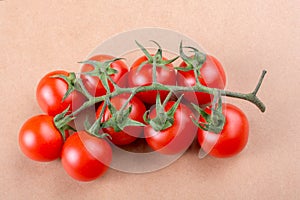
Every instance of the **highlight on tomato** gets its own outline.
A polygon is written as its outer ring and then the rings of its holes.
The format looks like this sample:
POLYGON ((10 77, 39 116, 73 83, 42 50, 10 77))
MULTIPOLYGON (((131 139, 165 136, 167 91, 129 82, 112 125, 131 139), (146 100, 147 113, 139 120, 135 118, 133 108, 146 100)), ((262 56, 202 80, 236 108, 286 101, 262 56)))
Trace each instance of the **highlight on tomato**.
POLYGON ((45 75, 39 82, 36 91, 36 98, 39 105, 42 110, 49 115, 54 116, 64 111, 69 107, 69 114, 76 110, 84 103, 86 99, 84 95, 75 89, 74 84, 76 77, 74 73, 69 73, 65 71, 61 70, 56 70, 45 75))
POLYGON ((65 143, 62 150, 61 159, 62 165, 65 171, 73 178, 80 181, 91 181, 96 179, 104 174, 108 168, 111 162, 112 158, 112 150, 110 146, 107 141, 103 138, 99 138, 94 136, 90 134, 85 131, 76 132, 69 137, 68 138, 65 143))
POLYGON ((57 128, 54 123, 54 117, 47 115, 38 115, 32 117, 25 122, 21 128, 19 134, 19 146, 22 152, 29 158, 33 160, 40 161, 51 161, 56 159, 60 157, 60 156, 64 141, 63 137, 60 132, 57 128))

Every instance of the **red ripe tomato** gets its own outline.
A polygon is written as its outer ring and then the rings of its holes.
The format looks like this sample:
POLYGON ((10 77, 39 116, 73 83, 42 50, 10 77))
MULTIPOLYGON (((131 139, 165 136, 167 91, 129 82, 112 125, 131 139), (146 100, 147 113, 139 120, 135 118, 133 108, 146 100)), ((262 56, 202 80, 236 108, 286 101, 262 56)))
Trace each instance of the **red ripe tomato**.
MULTIPOLYGON (((129 144, 136 140, 136 138, 140 136, 143 130, 143 127, 137 126, 127 126, 121 131, 116 132, 113 127, 105 128, 104 127, 103 132, 107 133, 111 136, 112 140, 113 143, 117 145, 124 145, 129 144)), ((143 115, 146 111, 145 105, 136 97, 133 97, 130 101, 127 107, 132 106, 132 109, 130 114, 129 115, 130 119, 144 123, 143 116, 143 115)), ((111 104, 118 110, 122 109, 121 108, 125 103, 129 97, 129 94, 122 94, 111 98, 111 104)), ((104 113, 102 122, 106 121, 111 118, 111 114, 107 106, 104 112, 104 113)), ((103 107, 103 104, 101 104, 97 111, 96 116, 98 119, 100 114, 103 107)))
POLYGON ((80 131, 73 134, 67 139, 63 147, 62 154, 61 158, 62 164, 66 172, 73 178, 77 180, 84 181, 90 181, 95 179, 102 175, 107 169, 111 162, 112 158, 112 150, 110 146, 105 139, 101 139, 91 135, 84 131, 80 131))
MULTIPOLYGON (((101 96, 106 94, 106 90, 103 85, 99 78, 95 76, 85 75, 86 74, 81 74, 81 78, 84 84, 84 85, 90 94, 96 97, 101 96)), ((128 68, 126 64, 122 61, 118 60, 112 63, 111 63, 110 67, 118 71, 116 74, 114 74, 110 75, 113 81, 117 83, 120 87, 125 87, 127 83, 126 76, 127 76, 128 68)), ((90 60, 102 62, 114 59, 114 57, 107 55, 95 55, 88 60, 90 60)), ((94 70, 94 66, 93 66, 89 64, 84 64, 81 69, 81 72, 88 72, 94 70)), ((109 82, 109 86, 111 91, 115 90, 111 82, 109 82)))
MULTIPOLYGON (((197 132, 197 129, 191 119, 192 113, 190 109, 185 105, 180 103, 174 115, 174 122, 172 126, 166 129, 160 131, 156 131, 149 125, 145 126, 144 131, 145 136, 147 142, 152 149, 161 153, 166 154, 176 154, 182 152, 188 148, 194 139, 197 132)), ((175 103, 174 101, 170 101, 165 105, 165 110, 168 111, 175 103)), ((149 115, 150 119, 156 118, 156 109, 151 110, 149 115)))
POLYGON ((54 78, 51 76, 60 75, 69 76, 68 72, 60 70, 57 71, 54 71, 47 74, 41 79, 37 87, 36 91, 36 95, 37 101, 40 107, 43 111, 49 115, 54 116, 60 113, 66 109, 70 106, 69 113, 79 108, 87 98, 79 92, 74 90, 63 102, 62 100, 68 89, 68 85, 66 81, 61 78, 54 78))
MULTIPOLYGON (((148 60, 146 56, 142 56, 133 63, 130 69, 130 71, 128 77, 128 83, 129 87, 144 86, 151 85, 153 81, 152 78, 152 69, 153 65, 151 64, 147 64, 145 65, 138 71, 139 66, 144 62, 148 60)), ((166 64, 166 69, 162 67, 158 67, 157 66, 156 71, 157 82, 162 84, 165 85, 175 85, 176 83, 176 76, 175 71, 172 64, 166 64)), ((137 97, 143 101, 145 103, 151 105, 155 104, 156 101, 157 91, 144 91, 146 92, 141 92, 137 93, 137 97)), ((159 91, 161 100, 163 101, 166 97, 169 91, 159 91)), ((164 57, 163 60, 167 60, 164 57)))
POLYGON ((20 148, 24 154, 28 157, 33 160, 40 161, 51 161, 56 159, 60 156, 62 148, 64 142, 61 134, 54 124, 52 116, 44 115, 38 115, 31 118, 25 122, 21 129, 19 133, 19 144, 20 148))
MULTIPOLYGON (((226 84, 226 76, 223 68, 221 64, 215 57, 208 55, 207 54, 206 59, 206 60, 200 70, 201 74, 198 78, 201 84, 208 87, 213 88, 224 89, 224 88, 226 84)), ((211 102, 213 98, 210 94, 205 93, 201 92, 185 92, 184 97, 187 101, 195 103, 201 105, 207 104, 211 102)), ((189 71, 182 71, 178 70, 177 77, 177 84, 180 86, 194 86, 196 83, 196 81, 193 70, 189 71)), ((185 67, 188 65, 184 62, 180 63, 180 67, 185 67)))
POLYGON ((222 131, 218 134, 206 131, 199 128, 198 131, 198 141, 202 149, 210 155, 216 157, 223 158, 232 156, 237 154, 243 150, 247 143, 248 139, 249 128, 249 124, 246 116, 240 109, 235 106, 231 104, 223 104, 222 109, 223 109, 223 113, 225 117, 225 123, 222 131))

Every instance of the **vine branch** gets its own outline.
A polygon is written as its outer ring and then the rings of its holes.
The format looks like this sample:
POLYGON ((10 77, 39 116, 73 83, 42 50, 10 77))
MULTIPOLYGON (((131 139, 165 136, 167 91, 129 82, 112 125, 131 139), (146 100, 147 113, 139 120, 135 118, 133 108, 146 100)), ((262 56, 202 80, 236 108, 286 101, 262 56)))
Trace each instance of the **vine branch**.
POLYGON ((112 92, 107 94, 100 97, 91 98, 80 107, 80 108, 73 112, 73 116, 74 116, 86 108, 90 106, 103 101, 107 98, 109 98, 125 93, 135 93, 154 90, 159 90, 173 92, 203 92, 208 93, 213 95, 216 91, 220 92, 221 95, 224 96, 242 99, 252 103, 257 107, 258 107, 261 112, 265 112, 266 108, 263 102, 257 97, 257 93, 262 84, 264 78, 267 70, 263 70, 259 80, 253 92, 247 93, 232 92, 232 91, 216 89, 215 88, 211 88, 201 85, 196 85, 192 87, 179 86, 169 85, 163 85, 159 83, 154 83, 150 85, 146 86, 141 86, 130 88, 117 88, 112 92))

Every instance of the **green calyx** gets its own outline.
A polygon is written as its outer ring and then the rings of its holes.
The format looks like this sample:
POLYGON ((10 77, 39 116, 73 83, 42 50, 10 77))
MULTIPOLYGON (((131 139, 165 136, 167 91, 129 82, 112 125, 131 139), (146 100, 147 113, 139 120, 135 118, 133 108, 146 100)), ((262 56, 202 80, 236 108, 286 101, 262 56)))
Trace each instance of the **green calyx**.
POLYGON ((79 78, 77 78, 74 72, 70 72, 69 75, 70 76, 60 75, 55 75, 50 78, 60 78, 64 80, 67 84, 68 85, 67 89, 68 88, 61 101, 62 103, 74 90, 78 91, 84 95, 87 99, 91 99, 92 97, 86 89, 83 84, 82 80, 79 78))
POLYGON ((193 123, 203 130, 211 132, 218 134, 222 131, 225 123, 225 118, 222 112, 222 99, 220 95, 218 94, 216 94, 213 101, 212 105, 210 109, 211 110, 211 114, 208 113, 204 110, 198 106, 192 103, 193 108, 197 111, 204 120, 204 122, 198 121, 193 118, 192 119, 193 123))
MULTIPOLYGON (((155 54, 153 55, 151 55, 147 49, 142 45, 136 41, 135 41, 137 45, 141 50, 147 58, 148 60, 142 63, 141 64, 138 68, 138 70, 139 72, 142 68, 144 66, 147 64, 152 64, 154 67, 155 68, 157 67, 168 68, 165 66, 173 62, 179 58, 179 56, 176 57, 172 59, 168 60, 164 60, 162 54, 162 49, 160 45, 155 41, 152 40, 150 41, 157 45, 158 48, 155 54)), ((156 71, 155 69, 154 71, 156 71)))
POLYGON ((156 112, 156 117, 152 119, 150 119, 149 114, 150 112, 148 111, 145 113, 143 117, 145 122, 147 122, 155 131, 159 131, 164 130, 172 126, 174 122, 174 117, 175 111, 176 111, 183 96, 180 96, 173 106, 167 111, 165 111, 165 106, 172 94, 172 92, 169 92, 168 96, 167 96, 162 105, 159 93, 157 94, 156 101, 156 108, 155 106, 156 112))
POLYGON ((111 68, 110 64, 118 60, 120 60, 123 58, 114 58, 116 59, 108 60, 103 62, 91 60, 88 60, 80 62, 78 63, 89 64, 91 65, 95 68, 91 71, 81 73, 87 75, 92 76, 99 77, 100 80, 107 92, 110 92, 109 81, 116 87, 118 87, 116 83, 111 79, 110 75, 118 73, 119 72, 115 69, 111 68))
POLYGON ((119 72, 115 69, 111 68, 110 64, 118 60, 122 60, 124 58, 115 58, 113 59, 102 62, 100 61, 88 60, 80 62, 79 63, 85 64, 89 64, 93 66, 95 68, 91 71, 85 72, 82 73, 84 74, 92 76, 99 76, 101 74, 105 74, 110 75, 118 73, 119 72))
POLYGON ((67 84, 68 85, 67 89, 68 88, 61 101, 62 102, 76 89, 75 84, 76 86, 76 76, 74 72, 70 72, 69 75, 70 76, 60 75, 55 75, 50 77, 53 78, 60 78, 64 80, 67 84))
POLYGON ((146 125, 138 121, 132 119, 131 120, 129 116, 132 110, 132 106, 131 105, 127 108, 124 107, 128 105, 130 98, 127 102, 120 110, 118 110, 112 105, 108 99, 107 100, 107 105, 109 110, 111 114, 111 118, 104 122, 103 124, 103 128, 112 127, 117 132, 124 130, 125 127, 132 126, 144 126, 146 125))
POLYGON ((68 130, 76 131, 77 130, 67 124, 76 118, 74 117, 69 115, 65 115, 68 113, 70 106, 61 113, 57 114, 54 118, 54 123, 57 128, 61 134, 63 138, 63 140, 66 140, 66 136, 65 132, 68 130))
POLYGON ((104 125, 101 121, 103 117, 104 112, 106 107, 106 103, 105 101, 101 111, 99 118, 91 125, 89 122, 88 118, 87 117, 84 123, 85 131, 91 135, 98 138, 102 139, 108 137, 112 137, 109 134, 102 132, 101 131, 104 125))
POLYGON ((196 48, 187 46, 183 47, 181 41, 179 49, 180 55, 180 56, 187 65, 186 67, 176 67, 177 70, 186 71, 195 70, 199 72, 198 76, 199 74, 200 76, 200 70, 202 66, 206 60, 206 54, 205 54, 201 52, 197 49, 196 48), (193 54, 193 55, 189 57, 189 56, 186 55, 183 50, 185 48, 190 49, 193 54))

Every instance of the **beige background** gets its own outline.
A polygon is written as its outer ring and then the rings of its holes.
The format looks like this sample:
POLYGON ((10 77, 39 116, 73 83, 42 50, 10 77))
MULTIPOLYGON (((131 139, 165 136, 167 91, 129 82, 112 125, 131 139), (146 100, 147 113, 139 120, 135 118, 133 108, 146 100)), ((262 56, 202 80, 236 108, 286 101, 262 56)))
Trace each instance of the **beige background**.
POLYGON ((138 1, 75 1, 5 0, 0 2, 0 84, 1 98, 0 131, 1 135, 0 156, 0 199, 177 199, 295 199, 300 196, 299 153, 299 81, 300 76, 299 58, 300 44, 299 1, 276 0, 234 1, 168 1, 164 0, 138 1), (26 119, 41 112, 35 101, 34 92, 37 82, 45 73, 59 68, 76 71, 80 70, 77 62, 83 59, 100 43, 114 34, 141 27, 162 27, 178 31, 194 39, 210 53, 218 57, 226 69, 228 80, 228 89, 246 92, 252 90, 262 69, 267 69, 268 73, 259 95, 267 106, 267 111, 263 114, 249 103, 238 100, 226 99, 242 108, 248 116, 251 126, 251 134, 247 148, 239 156, 228 159, 216 159, 209 157, 199 160, 197 156, 198 145, 192 148, 171 166, 156 172, 138 175, 109 170, 103 177, 94 182, 88 183, 76 182, 67 176, 58 161, 47 163, 34 162, 24 157, 19 150, 17 142, 19 128, 26 119))

